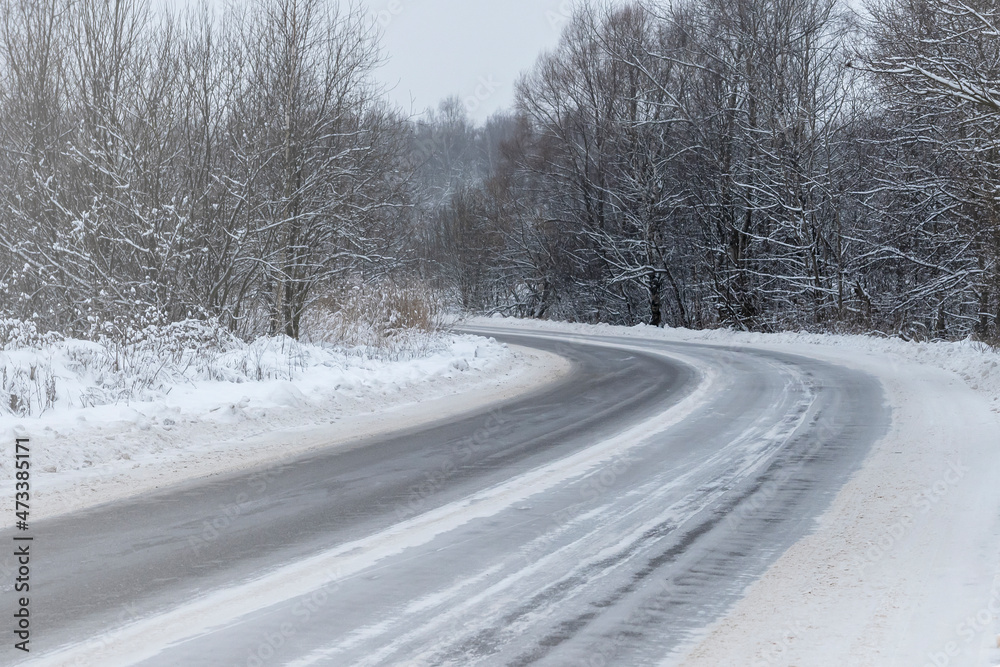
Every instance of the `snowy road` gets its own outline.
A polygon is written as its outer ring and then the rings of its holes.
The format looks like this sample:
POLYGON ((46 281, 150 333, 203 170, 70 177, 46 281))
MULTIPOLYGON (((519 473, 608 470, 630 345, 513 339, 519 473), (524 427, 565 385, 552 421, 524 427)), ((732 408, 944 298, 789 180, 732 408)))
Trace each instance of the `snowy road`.
POLYGON ((781 554, 806 533, 890 423, 879 383, 864 374, 808 358, 775 352, 627 339, 494 332, 502 340, 556 352, 572 360, 575 370, 559 382, 493 410, 299 459, 253 474, 214 479, 36 524, 33 575, 33 656, 39 664, 241 665, 517 664, 669 664, 781 554))

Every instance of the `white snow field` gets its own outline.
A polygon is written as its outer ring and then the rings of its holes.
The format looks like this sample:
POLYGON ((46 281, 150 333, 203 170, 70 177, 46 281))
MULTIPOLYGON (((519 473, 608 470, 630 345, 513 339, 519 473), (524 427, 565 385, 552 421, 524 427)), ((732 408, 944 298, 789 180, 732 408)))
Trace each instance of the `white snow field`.
POLYGON ((865 371, 880 380, 893 413, 891 432, 874 446, 863 463, 817 523, 814 532, 790 548, 700 640, 663 663, 707 667, 829 667, 858 666, 901 667, 1000 666, 1000 372, 1000 353, 975 343, 914 343, 868 336, 840 336, 797 333, 765 334, 519 321, 496 317, 475 319, 470 324, 580 334, 589 333, 781 350, 865 371))
MULTIPOLYGON (((472 336, 448 334, 429 341, 427 349, 398 360, 388 360, 280 339, 263 339, 214 361, 213 376, 227 379, 208 380, 191 366, 158 381, 154 386, 116 399, 105 388, 110 382, 79 361, 80 353, 97 353, 97 344, 71 340, 0 352, 0 368, 11 378, 16 370, 35 368, 35 377, 54 378, 54 404, 31 416, 0 414, 0 435, 5 438, 29 437, 34 474, 32 518, 38 519, 76 510, 195 478, 261 466, 317 448, 335 446, 456 414, 521 393, 558 376, 569 366, 557 357, 472 336)), ((12 458, 0 460, 0 494, 13 492, 12 458)), ((116 380, 116 386, 128 385, 131 377, 116 380)))

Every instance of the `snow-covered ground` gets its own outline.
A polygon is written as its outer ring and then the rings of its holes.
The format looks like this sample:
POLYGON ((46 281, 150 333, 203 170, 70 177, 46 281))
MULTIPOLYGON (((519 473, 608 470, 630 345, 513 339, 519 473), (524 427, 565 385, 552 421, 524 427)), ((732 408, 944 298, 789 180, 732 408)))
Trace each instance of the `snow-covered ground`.
MULTIPOLYGON (((805 665, 994 666, 1000 661, 1000 354, 973 343, 914 344, 892 339, 788 333, 775 335, 581 325, 491 318, 470 320, 473 326, 695 342, 731 348, 750 346, 794 353, 865 371, 880 379, 893 412, 893 425, 807 536, 784 554, 729 612, 679 655, 666 656, 667 665, 805 665)), ((81 408, 79 397, 91 386, 117 386, 107 380, 73 373, 80 361, 60 357, 59 347, 8 352, 5 364, 43 362, 65 381, 53 405, 36 417, 0 417, 0 433, 31 437, 35 488, 33 516, 56 514, 195 477, 254 467, 317 447, 348 446, 367 435, 440 418, 518 394, 565 372, 566 364, 551 356, 469 336, 447 336, 414 357, 387 362, 320 348, 297 349, 294 373, 277 372, 288 352, 262 351, 256 367, 275 377, 258 381, 233 359, 219 361, 213 374, 223 379, 197 379, 145 389, 127 401, 81 408)), ((0 476, 7 481, 11 472, 0 463, 0 476)), ((12 491, 2 482, 0 494, 12 491)))
MULTIPOLYGON (((442 418, 521 393, 560 375, 569 366, 557 357, 467 335, 434 336, 423 348, 395 360, 279 339, 262 339, 247 347, 229 349, 207 362, 172 364, 169 374, 160 369, 155 384, 140 380, 144 369, 109 380, 101 363, 81 363, 81 356, 105 354, 97 344, 81 341, 50 341, 0 352, 0 363, 8 383, 17 371, 28 369, 40 388, 34 397, 51 404, 27 416, 0 414, 0 435, 10 442, 16 437, 29 437, 33 472, 32 519, 43 518, 195 478, 261 466, 317 448, 343 445, 368 436, 442 418)), ((12 497, 12 457, 0 459, 0 493, 12 497)))
POLYGON ((1000 363, 1000 353, 970 342, 921 344, 872 337, 801 334, 751 334, 735 332, 596 326, 490 318, 473 320, 473 325, 696 342, 730 347, 751 346, 799 354, 866 371, 881 380, 894 415, 891 432, 878 443, 817 524, 814 532, 785 553, 745 594, 743 599, 680 656, 670 656, 665 663, 703 666, 933 666, 974 665, 988 667, 1000 664, 1000 363))

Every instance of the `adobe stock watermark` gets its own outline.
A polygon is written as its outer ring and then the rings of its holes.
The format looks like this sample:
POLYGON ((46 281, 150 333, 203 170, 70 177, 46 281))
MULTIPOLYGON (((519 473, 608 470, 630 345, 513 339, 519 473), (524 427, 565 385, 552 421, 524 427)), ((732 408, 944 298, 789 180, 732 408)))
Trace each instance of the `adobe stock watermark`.
POLYGON ((567 525, 583 513, 616 485, 620 478, 637 463, 632 452, 626 450, 616 452, 613 457, 601 466, 600 470, 584 478, 578 487, 581 500, 572 503, 551 514, 534 529, 535 537, 522 548, 519 555, 526 565, 531 565, 554 549, 561 536, 561 529, 567 525))
POLYGON ((860 555, 856 555, 847 568, 855 572, 859 578, 863 578, 868 567, 879 561, 892 551, 914 526, 919 516, 926 515, 947 496, 949 492, 960 484, 970 469, 958 460, 948 462, 947 467, 940 479, 913 496, 910 503, 913 512, 906 512, 860 555))
POLYGON ((230 503, 218 507, 216 514, 210 519, 203 520, 199 533, 188 536, 188 545, 196 559, 200 557, 203 549, 220 538, 223 534, 234 527, 243 517, 253 502, 263 497, 273 482, 281 476, 289 467, 285 459, 268 468, 247 476, 245 487, 235 495, 230 503))
POLYGON ((752 663, 753 667, 772 667, 777 664, 788 664, 788 657, 786 654, 797 638, 803 634, 806 628, 804 623, 800 620, 797 620, 786 626, 780 640, 771 643, 771 645, 759 651, 758 656, 752 663))
POLYGON ((611 639, 602 643, 598 646, 591 649, 590 654, 584 663, 584 667, 612 667, 617 664, 620 664, 616 658, 623 649, 626 650, 635 646, 635 638, 629 633, 622 632, 617 634, 611 639))
POLYGON ((401 0, 388 0, 383 8, 373 11, 373 20, 380 28, 384 29, 391 25, 394 20, 406 10, 406 4, 401 0))
MULTIPOLYGON (((445 152, 449 139, 431 126, 431 131, 419 133, 414 136, 413 155, 416 164, 424 164, 445 152)), ((479 76, 471 94, 459 98, 462 109, 467 116, 474 114, 480 110, 483 104, 496 94, 502 84, 492 76, 479 76)))
POLYGON ((270 629, 265 631, 256 639, 252 641, 247 651, 245 659, 235 663, 234 667, 263 667, 271 662, 277 657, 279 650, 301 631, 302 627, 309 623, 318 612, 329 603, 333 596, 340 588, 343 577, 341 568, 326 572, 329 583, 314 590, 310 593, 301 597, 290 610, 290 620, 285 620, 270 629))
POLYGON ((471 94, 462 98, 463 104, 469 114, 474 114, 480 110, 483 104, 493 97, 500 88, 502 84, 495 79, 493 75, 479 76, 471 94))
MULTIPOLYGON (((954 659, 963 657, 966 648, 985 633, 991 630, 1000 618, 1000 586, 995 584, 986 605, 975 613, 968 616, 955 626, 954 637, 938 649, 928 653, 923 667, 951 667, 954 659)), ((963 660, 953 664, 965 664, 963 660)))
POLYGON ((555 31, 561 31, 569 22, 573 15, 575 4, 573 0, 561 0, 554 9, 546 9, 545 14, 546 20, 551 29, 555 31))
POLYGON ((637 461, 634 457, 634 453, 628 450, 620 450, 605 464, 601 467, 600 471, 587 477, 580 491, 581 495, 587 500, 597 500, 616 485, 619 480, 637 461))
POLYGON ((444 488, 447 483, 458 471, 461 465, 471 462, 477 454, 482 452, 487 444, 507 422, 501 409, 494 409, 488 415, 483 426, 475 431, 472 435, 452 446, 449 456, 435 469, 425 473, 423 481, 411 487, 407 501, 396 508, 397 519, 401 521, 420 513, 424 509, 429 498, 444 488))
POLYGON ((109 653, 133 623, 141 619, 142 615, 139 609, 131 603, 121 604, 112 628, 94 637, 86 644, 91 650, 67 663, 60 663, 73 665, 77 667, 87 667, 94 664, 93 659, 101 657, 109 657, 109 653))

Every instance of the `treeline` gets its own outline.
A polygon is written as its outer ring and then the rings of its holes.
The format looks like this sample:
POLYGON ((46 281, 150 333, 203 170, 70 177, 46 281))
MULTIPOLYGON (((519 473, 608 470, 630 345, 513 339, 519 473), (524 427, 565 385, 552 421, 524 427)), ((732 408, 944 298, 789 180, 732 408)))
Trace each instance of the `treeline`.
POLYGON ((649 6, 579 7, 554 51, 543 55, 518 86, 515 110, 478 129, 438 119, 439 144, 466 145, 466 161, 451 160, 465 177, 453 185, 425 232, 433 270, 466 309, 538 317, 696 327, 729 326, 751 330, 879 331, 915 338, 1000 337, 1000 8, 985 0, 874 0, 860 16, 839 0, 681 0, 649 6))
POLYGON ((36 322, 40 328, 85 335, 97 328, 213 317, 242 334, 283 333, 297 338, 309 303, 346 277, 389 271, 406 252, 410 205, 412 128, 386 101, 372 74, 381 61, 375 27, 366 12, 322 0, 263 0, 229 4, 224 13, 204 6, 181 16, 152 10, 148 0, 4 0, 0 11, 0 315, 36 322))
POLYGON ((514 108, 476 127, 456 97, 417 121, 390 106, 374 75, 381 61, 376 20, 355 6, 330 0, 255 0, 175 15, 153 11, 151 0, 4 0, 0 11, 0 316, 67 334, 91 336, 143 324, 214 318, 239 335, 299 334, 314 303, 334 311, 382 279, 431 284, 464 311, 604 322, 764 330, 880 331, 912 338, 1000 337, 1000 9, 985 0, 873 0, 861 15, 839 0, 663 0, 658 4, 579 5, 555 49, 543 55, 518 85, 514 108))

